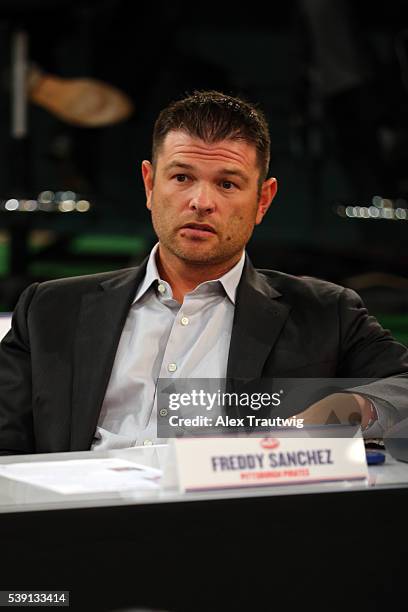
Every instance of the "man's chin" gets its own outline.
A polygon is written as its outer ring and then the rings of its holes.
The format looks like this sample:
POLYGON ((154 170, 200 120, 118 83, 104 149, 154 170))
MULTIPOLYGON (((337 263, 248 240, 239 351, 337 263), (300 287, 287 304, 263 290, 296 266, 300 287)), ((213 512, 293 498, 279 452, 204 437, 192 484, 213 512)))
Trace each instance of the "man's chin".
POLYGON ((177 253, 178 257, 187 263, 190 263, 194 265, 206 265, 214 263, 217 263, 223 259, 223 258, 212 253, 198 253, 196 252, 192 253, 184 251, 180 251, 182 252, 177 253))
POLYGON ((213 249, 205 248, 205 245, 200 245, 196 244, 188 247, 176 245, 172 245, 172 252, 180 259, 187 263, 198 266, 201 265, 215 264, 224 260, 225 256, 213 249))

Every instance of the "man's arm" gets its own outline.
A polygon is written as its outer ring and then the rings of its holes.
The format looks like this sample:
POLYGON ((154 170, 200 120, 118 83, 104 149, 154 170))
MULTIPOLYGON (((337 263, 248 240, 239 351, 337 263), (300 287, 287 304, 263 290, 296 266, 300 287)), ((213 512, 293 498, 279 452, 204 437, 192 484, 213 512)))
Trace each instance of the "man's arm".
POLYGON ((30 304, 35 293, 38 283, 29 286, 22 294, 14 311, 11 329, 0 344, 0 454, 21 454, 35 452, 33 425, 32 404, 31 359, 28 326, 27 322, 30 304))
POLYGON ((377 412, 372 402, 367 398, 358 394, 350 393, 334 393, 324 398, 297 415, 297 417, 303 419, 304 426, 311 425, 336 424, 340 423, 353 425, 360 424, 363 431, 370 427, 378 417, 377 412))
POLYGON ((383 329, 376 319, 369 315, 360 297, 352 290, 344 289, 339 298, 338 308, 339 316, 339 362, 338 377, 344 379, 350 379, 350 384, 345 393, 336 393, 317 402, 298 415, 306 424, 347 423, 360 421, 363 429, 370 428, 377 419, 384 432, 397 422, 408 415, 408 349, 394 339, 388 331, 383 329), (373 379, 368 382, 358 379, 373 379))

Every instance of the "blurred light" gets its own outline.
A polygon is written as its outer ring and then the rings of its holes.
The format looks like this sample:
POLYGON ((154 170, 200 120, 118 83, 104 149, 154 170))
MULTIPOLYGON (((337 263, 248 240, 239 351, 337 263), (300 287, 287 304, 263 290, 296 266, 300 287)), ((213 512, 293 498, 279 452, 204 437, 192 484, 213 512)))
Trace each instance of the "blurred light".
POLYGON ((74 200, 70 199, 71 200, 65 200, 59 203, 58 208, 61 212, 69 212, 73 211, 75 207, 75 203, 74 200))
POLYGON ((5 209, 9 211, 13 211, 18 210, 19 206, 19 201, 16 199, 10 199, 5 202, 5 209))
POLYGON ((22 210, 26 211, 31 212, 37 209, 38 205, 38 204, 37 200, 23 200, 22 202, 21 200, 22 210))
POLYGON ((371 206, 346 205, 337 202, 335 210, 339 216, 343 217, 363 219, 375 219, 399 221, 408 221, 408 201, 403 198, 399 198, 395 200, 388 198, 382 198, 379 196, 373 196, 371 206))
POLYGON ((47 202, 41 201, 43 202, 39 202, 39 207, 38 205, 39 210, 47 212, 54 211, 55 209, 55 205, 54 201, 45 201, 47 202))
POLYGON ((53 201, 54 197, 54 192, 50 190, 45 190, 40 193, 38 197, 38 202, 43 203, 49 203, 53 201))
POLYGON ((90 202, 86 200, 79 200, 76 204, 76 208, 78 212, 87 212, 90 208, 90 202))
POLYGON ((67 190, 69 191, 63 191, 61 194, 61 201, 68 200, 76 200, 76 195, 73 191, 67 190))
MULTIPOLYGON (((82 199, 76 201, 77 195, 71 191, 59 192, 55 193, 49 190, 41 192, 38 196, 38 199, 23 199, 11 198, 7 200, 0 200, 0 209, 8 211, 31 212, 37 211, 53 213, 58 212, 77 212, 84 213, 90 210, 92 205, 88 200, 82 199), (58 202, 53 198, 61 197, 62 194, 74 195, 75 198, 63 199, 58 202)), ((343 217, 344 215, 344 205, 343 208, 343 217)))

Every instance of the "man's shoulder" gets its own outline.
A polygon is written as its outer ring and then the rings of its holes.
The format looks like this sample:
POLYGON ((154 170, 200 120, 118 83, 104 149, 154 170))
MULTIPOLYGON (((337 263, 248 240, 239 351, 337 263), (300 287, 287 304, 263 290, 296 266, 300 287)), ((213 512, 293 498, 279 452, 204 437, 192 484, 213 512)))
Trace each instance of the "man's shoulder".
POLYGON ((46 281, 38 284, 37 291, 44 293, 52 293, 77 292, 81 293, 91 291, 97 288, 107 282, 111 282, 118 285, 131 279, 136 277, 139 267, 132 267, 111 271, 79 276, 62 278, 46 281))
POLYGON ((49 312, 53 310, 71 312, 76 311, 84 296, 88 294, 102 295, 105 289, 119 289, 118 295, 130 295, 136 288, 138 275, 141 267, 134 267, 119 270, 94 274, 56 279, 30 285, 21 295, 17 307, 24 310, 30 308, 32 312, 49 312))
POLYGON ((283 300, 287 299, 289 300, 297 298, 307 299, 321 301, 327 304, 328 301, 337 301, 340 295, 345 291, 345 287, 316 277, 308 276, 296 276, 286 273, 274 270, 266 269, 256 269, 257 273, 263 276, 264 281, 281 294, 283 300))

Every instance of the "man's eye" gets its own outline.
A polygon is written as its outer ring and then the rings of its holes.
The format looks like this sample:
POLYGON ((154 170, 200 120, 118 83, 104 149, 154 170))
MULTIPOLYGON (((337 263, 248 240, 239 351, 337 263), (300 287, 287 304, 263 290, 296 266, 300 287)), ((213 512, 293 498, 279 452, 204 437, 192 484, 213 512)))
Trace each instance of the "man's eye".
POLYGON ((229 181, 222 181, 221 186, 222 184, 223 189, 230 190, 235 186, 234 183, 233 183, 229 181))
POLYGON ((177 174, 175 177, 176 181, 182 183, 186 181, 187 180, 187 176, 183 174, 177 174))

